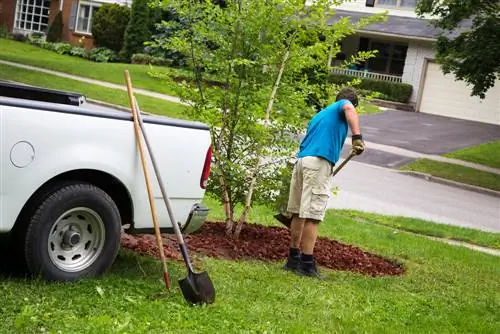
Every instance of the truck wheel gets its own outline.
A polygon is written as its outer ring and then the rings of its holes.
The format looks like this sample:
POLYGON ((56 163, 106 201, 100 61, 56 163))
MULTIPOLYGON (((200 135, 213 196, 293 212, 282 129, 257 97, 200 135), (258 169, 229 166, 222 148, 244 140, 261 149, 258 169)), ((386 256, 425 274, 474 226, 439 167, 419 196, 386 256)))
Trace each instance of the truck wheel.
POLYGON ((45 280, 70 281, 85 277, 97 276, 105 272, 113 263, 117 255, 120 244, 121 222, 118 209, 109 195, 102 190, 92 185, 83 183, 64 185, 47 196, 30 220, 25 237, 25 258, 28 271, 32 274, 36 275, 40 274, 45 280))

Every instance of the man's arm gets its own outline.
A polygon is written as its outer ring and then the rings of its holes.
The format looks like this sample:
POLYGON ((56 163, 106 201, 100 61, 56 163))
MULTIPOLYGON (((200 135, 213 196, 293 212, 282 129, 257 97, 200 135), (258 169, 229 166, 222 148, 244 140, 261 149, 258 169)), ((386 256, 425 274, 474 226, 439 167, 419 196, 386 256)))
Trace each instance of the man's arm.
POLYGON ((355 108, 351 103, 348 103, 343 106, 344 113, 352 133, 352 148, 357 155, 361 154, 364 150, 364 143, 362 139, 359 122, 359 118, 357 112, 355 108))
POLYGON ((344 113, 350 128, 353 135, 358 135, 362 132, 360 132, 359 119, 357 112, 353 105, 350 103, 346 103, 343 107, 344 113))

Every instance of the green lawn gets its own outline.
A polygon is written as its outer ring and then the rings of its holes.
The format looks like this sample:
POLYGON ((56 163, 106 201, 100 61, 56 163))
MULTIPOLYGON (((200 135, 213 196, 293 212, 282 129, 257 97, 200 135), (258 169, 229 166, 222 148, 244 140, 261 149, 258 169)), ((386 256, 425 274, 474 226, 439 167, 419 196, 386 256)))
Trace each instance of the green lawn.
POLYGON ((499 191, 500 191, 500 175, 481 171, 471 168, 453 164, 440 162, 427 159, 419 159, 419 160, 401 167, 401 170, 421 172, 434 176, 459 182, 499 191))
MULTIPOLYGON (((322 270, 329 276, 326 281, 320 282, 307 278, 301 278, 280 269, 281 263, 268 263, 256 261, 229 261, 203 258, 203 269, 208 271, 217 291, 216 303, 202 307, 190 307, 186 305, 176 281, 187 274, 181 263, 169 263, 174 290, 160 298, 152 298, 157 292, 165 292, 159 263, 148 257, 138 255, 123 249, 111 271, 101 278, 84 280, 71 284, 54 284, 17 278, 1 278, 0 292, 2 296, 0 332, 35 333, 230 333, 411 333, 494 333, 498 331, 500 299, 498 287, 500 272, 500 258, 404 233, 397 233, 384 226, 357 222, 344 211, 330 211, 320 229, 321 235, 357 246, 403 263, 407 270, 405 276, 372 278, 348 272, 322 270)), ((258 207, 253 213, 254 217, 268 216, 271 210, 258 207)), ((216 207, 211 217, 220 218, 220 210, 216 207)))
POLYGON ((500 233, 489 233, 474 229, 458 227, 444 224, 440 224, 414 218, 395 216, 387 216, 352 210, 338 210, 341 214, 362 223, 367 223, 376 224, 414 233, 436 237, 465 242, 481 246, 500 249, 500 233))
POLYGON ((162 93, 169 95, 173 95, 174 91, 168 82, 164 82, 152 77, 148 73, 153 69, 157 70, 161 67, 151 67, 147 65, 114 63, 100 63, 91 61, 77 57, 65 55, 60 55, 52 51, 43 49, 29 44, 0 38, 0 59, 25 64, 89 78, 105 81, 117 84, 125 85, 124 76, 124 70, 128 69, 130 73, 134 87, 162 93))
MULTIPOLYGON (((130 107, 128 93, 124 91, 93 85, 78 81, 59 77, 54 75, 42 74, 32 71, 0 64, 0 79, 16 81, 23 83, 49 88, 78 92, 83 94, 88 98, 106 102, 126 107, 130 107)), ((177 118, 187 119, 188 117, 184 112, 186 107, 180 104, 150 97, 142 95, 136 93, 135 95, 142 110, 147 112, 177 118)))
MULTIPOLYGON (((134 87, 175 96, 176 94, 170 83, 151 77, 148 73, 153 70, 158 71, 174 71, 179 73, 186 73, 182 70, 167 68, 157 66, 151 67, 147 65, 111 63, 97 63, 76 57, 64 55, 60 55, 52 51, 47 50, 25 43, 0 38, 0 59, 30 65, 80 76, 109 82, 124 85, 123 73, 125 69, 128 69, 131 75, 134 87)), ((361 106, 361 110, 360 114, 367 114, 376 113, 382 111, 375 105, 365 101, 361 106)))
POLYGON ((472 147, 463 149, 443 155, 446 157, 453 158, 489 166, 495 168, 500 168, 500 141, 495 141, 487 143, 482 144, 472 147))

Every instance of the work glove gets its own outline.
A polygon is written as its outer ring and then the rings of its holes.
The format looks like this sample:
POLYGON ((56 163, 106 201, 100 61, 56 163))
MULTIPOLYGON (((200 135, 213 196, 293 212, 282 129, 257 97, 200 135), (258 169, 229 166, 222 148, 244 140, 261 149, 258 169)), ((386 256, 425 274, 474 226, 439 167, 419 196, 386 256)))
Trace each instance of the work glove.
POLYGON ((352 149, 356 155, 359 155, 363 153, 365 146, 364 141, 363 143, 362 135, 360 134, 358 135, 353 135, 352 138, 352 149))

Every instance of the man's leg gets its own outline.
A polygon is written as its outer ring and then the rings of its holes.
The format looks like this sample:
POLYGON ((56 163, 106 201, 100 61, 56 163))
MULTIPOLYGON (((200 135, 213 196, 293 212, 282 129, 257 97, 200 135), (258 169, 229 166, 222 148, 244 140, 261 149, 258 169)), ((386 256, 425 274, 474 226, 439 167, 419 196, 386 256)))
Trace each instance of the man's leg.
POLYGON ((304 186, 301 211, 301 216, 306 218, 301 238, 302 251, 301 260, 296 270, 296 274, 321 278, 314 259, 313 254, 317 236, 317 225, 323 220, 330 193, 329 185, 331 174, 331 164, 320 158, 312 157, 304 160, 303 164, 304 168, 304 186))
POLYGON ((305 220, 301 218, 300 219, 298 215, 294 215, 292 219, 291 228, 290 226, 291 238, 289 251, 289 255, 286 263, 285 264, 284 269, 289 270, 296 270, 300 262, 301 258, 300 249, 301 239, 303 231, 305 220))
POLYGON ((289 198, 287 208, 287 212, 293 215, 291 221, 290 232, 291 230, 291 240, 288 258, 284 266, 284 270, 296 270, 297 267, 300 261, 300 246, 302 231, 304 224, 304 219, 300 219, 298 215, 300 211, 302 191, 302 179, 301 162, 300 159, 295 165, 293 171, 290 185, 289 198))

